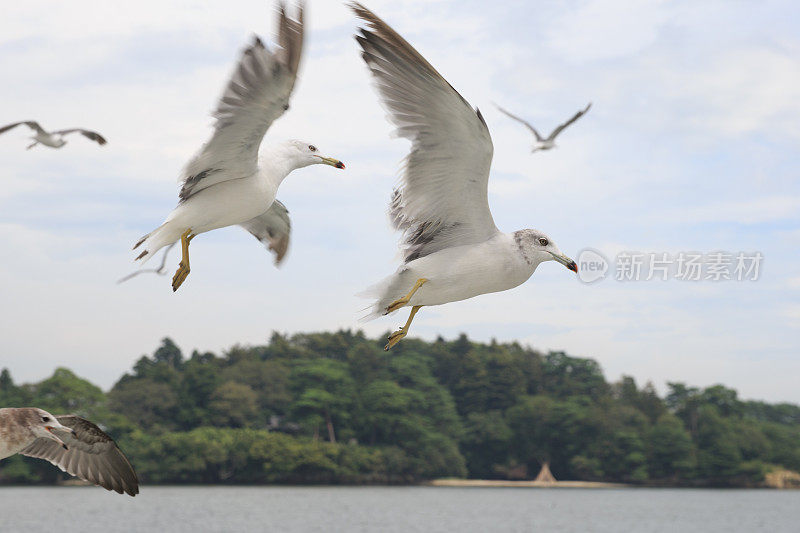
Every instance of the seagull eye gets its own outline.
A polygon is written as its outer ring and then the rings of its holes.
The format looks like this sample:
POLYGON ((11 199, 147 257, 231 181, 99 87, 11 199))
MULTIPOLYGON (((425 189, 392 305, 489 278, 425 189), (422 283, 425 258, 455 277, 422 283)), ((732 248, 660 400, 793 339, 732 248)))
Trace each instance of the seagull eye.
POLYGON ((46 416, 42 417, 42 422, 50 422, 50 418, 46 416))
POLYGON ((546 238, 539 238, 539 243, 543 246, 548 246, 549 242, 546 238))
POLYGON ((308 147, 310 151, 314 152, 318 150, 317 149, 314 145, 309 145, 308 147))

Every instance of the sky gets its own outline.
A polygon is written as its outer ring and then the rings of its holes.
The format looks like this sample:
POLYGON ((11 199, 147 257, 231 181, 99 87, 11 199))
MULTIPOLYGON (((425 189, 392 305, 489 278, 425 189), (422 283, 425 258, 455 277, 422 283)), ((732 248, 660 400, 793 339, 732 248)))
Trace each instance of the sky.
MULTIPOLYGON (((615 280, 613 263, 607 278, 587 285, 554 261, 542 264, 528 282, 513 290, 422 310, 415 320, 411 336, 453 338, 464 332, 473 340, 517 341, 542 351, 558 350, 598 360, 610 381, 626 373, 663 391, 671 380, 702 387, 720 383, 737 389, 743 398, 800 403, 800 31, 800 5, 793 1, 661 0, 478 1, 372 0, 366 4, 415 46, 486 119, 495 147, 488 196, 496 223, 503 232, 532 227, 544 231, 571 258, 590 247, 612 261, 621 253, 742 252, 763 254, 757 281, 615 280), (496 110, 493 101, 527 118, 541 130, 551 129, 591 101, 590 112, 561 135, 558 149, 531 155, 528 131, 496 110)), ((120 286, 114 282, 134 269, 132 243, 160 224, 177 202, 177 177, 183 165, 210 135, 211 112, 242 47, 257 33, 270 41, 275 27, 273 4, 266 0, 95 2, 56 3, 33 0, 5 9, 0 22, 0 124, 33 118, 52 130, 80 126, 98 130, 110 140, 104 148, 76 136, 60 151, 39 147, 26 151, 29 133, 23 126, 0 136, 0 367, 8 367, 17 382, 38 381, 63 365, 106 389, 169 335, 186 353, 265 343, 272 334, 361 328, 372 337, 402 326, 406 312, 360 324, 367 302, 355 294, 398 268, 397 235, 389 226, 385 209, 409 142, 394 138, 353 37, 358 23, 341 2, 309 0, 305 54, 290 110, 266 133, 265 144, 296 137, 347 163, 346 172, 319 165, 296 171, 285 180, 278 195, 292 214, 291 252, 279 270, 258 242, 238 227, 204 234, 192 243, 192 273, 175 295, 169 283, 179 255, 169 258, 170 276, 140 276, 120 286)))

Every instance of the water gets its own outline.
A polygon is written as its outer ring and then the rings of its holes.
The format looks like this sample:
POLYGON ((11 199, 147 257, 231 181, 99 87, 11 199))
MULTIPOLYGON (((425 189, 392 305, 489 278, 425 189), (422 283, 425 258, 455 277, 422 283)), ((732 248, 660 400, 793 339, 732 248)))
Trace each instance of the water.
POLYGON ((800 532, 800 492, 763 490, 575 489, 406 487, 147 487, 135 498, 125 497, 92 487, 32 488, 0 488, 0 533, 10 533, 19 531, 73 533, 151 531, 176 533, 270 531, 283 532, 487 532, 492 531, 525 532, 533 531, 584 532, 800 532))

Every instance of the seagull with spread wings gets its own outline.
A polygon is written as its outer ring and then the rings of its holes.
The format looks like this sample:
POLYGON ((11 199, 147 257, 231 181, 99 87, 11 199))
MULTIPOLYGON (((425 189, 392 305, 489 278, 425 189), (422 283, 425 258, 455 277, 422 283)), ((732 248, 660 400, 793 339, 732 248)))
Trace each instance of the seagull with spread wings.
POLYGON ((216 120, 211 138, 189 162, 180 177, 181 186, 178 205, 167 217, 162 225, 139 240, 133 249, 143 249, 136 260, 146 260, 163 247, 180 240, 182 251, 182 259, 172 281, 173 292, 178 289, 190 272, 188 248, 190 241, 199 234, 231 225, 240 225, 275 253, 276 264, 281 262, 288 250, 290 231, 288 211, 276 198, 277 190, 284 179, 294 170, 316 164, 326 164, 341 169, 346 168, 341 161, 320 155, 316 145, 295 140, 264 148, 259 163, 259 146, 269 126, 288 109, 300 62, 304 38, 303 7, 301 2, 296 20, 289 17, 283 4, 278 9, 278 50, 270 51, 257 36, 244 51, 220 99, 214 115, 216 120))
POLYGON ((23 124, 30 128, 35 132, 32 138, 35 141, 26 148, 31 149, 39 143, 52 148, 61 148, 68 142, 63 138, 68 134, 76 132, 91 140, 96 142, 100 145, 105 145, 107 140, 98 133, 93 131, 80 128, 75 128, 48 132, 42 128, 38 122, 34 121, 21 121, 4 126, 0 128, 0 134, 1 134, 23 124))
POLYGON ((138 478, 131 464, 112 438, 90 421, 74 415, 55 416, 46 411, 36 408, 0 408, 0 460, 18 453, 27 456, 47 460, 65 472, 89 482, 120 494, 126 493, 133 497, 139 493, 138 478))
POLYGON ((531 131, 535 138, 535 142, 532 148, 531 153, 541 150, 549 150, 556 147, 555 140, 558 135, 566 128, 572 124, 585 114, 592 107, 590 102, 585 108, 579 111, 568 120, 555 128, 548 137, 543 138, 535 128, 530 123, 506 110, 499 106, 496 106, 500 111, 509 117, 523 124, 531 131))
POLYGON ((493 148, 488 128, 480 112, 476 110, 406 41, 382 20, 361 4, 354 3, 350 6, 366 25, 356 37, 379 92, 399 135, 412 141, 411 151, 406 159, 399 187, 394 191, 390 205, 390 216, 395 228, 402 232, 404 264, 392 275, 364 293, 376 297, 370 317, 388 314, 406 306, 412 307, 406 324, 390 336, 385 349, 389 349, 407 335, 411 322, 421 307, 463 300, 482 294, 507 290, 526 282, 541 262, 555 260, 576 273, 578 265, 560 251, 553 241, 539 230, 525 229, 510 233, 499 232, 489 208, 487 188, 493 148))

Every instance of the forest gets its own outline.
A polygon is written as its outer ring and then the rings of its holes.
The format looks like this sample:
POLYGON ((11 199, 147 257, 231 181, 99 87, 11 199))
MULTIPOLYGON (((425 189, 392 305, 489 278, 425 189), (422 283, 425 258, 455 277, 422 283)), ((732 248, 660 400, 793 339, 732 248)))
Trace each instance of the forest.
MULTIPOLYGON (((493 479, 532 479, 546 461, 557 479, 603 481, 662 486, 758 486, 773 469, 800 470, 800 406, 739 400, 737 392, 720 384, 700 389, 681 383, 668 383, 662 398, 650 382, 640 387, 631 376, 609 384, 596 361, 556 352, 542 353, 515 343, 475 343, 463 335, 453 341, 408 339, 388 353, 383 351, 384 340, 348 330, 332 333, 274 334, 264 346, 234 346, 222 354, 196 352, 187 356, 167 337, 151 356, 143 356, 107 393, 63 367, 39 383, 16 385, 8 368, 0 372, 0 407, 38 406, 55 414, 76 413, 99 423, 123 447, 145 484, 266 484, 409 484, 442 477, 493 479)), ((0 462, 0 484, 55 483, 64 476, 48 463, 15 456, 0 462)))

